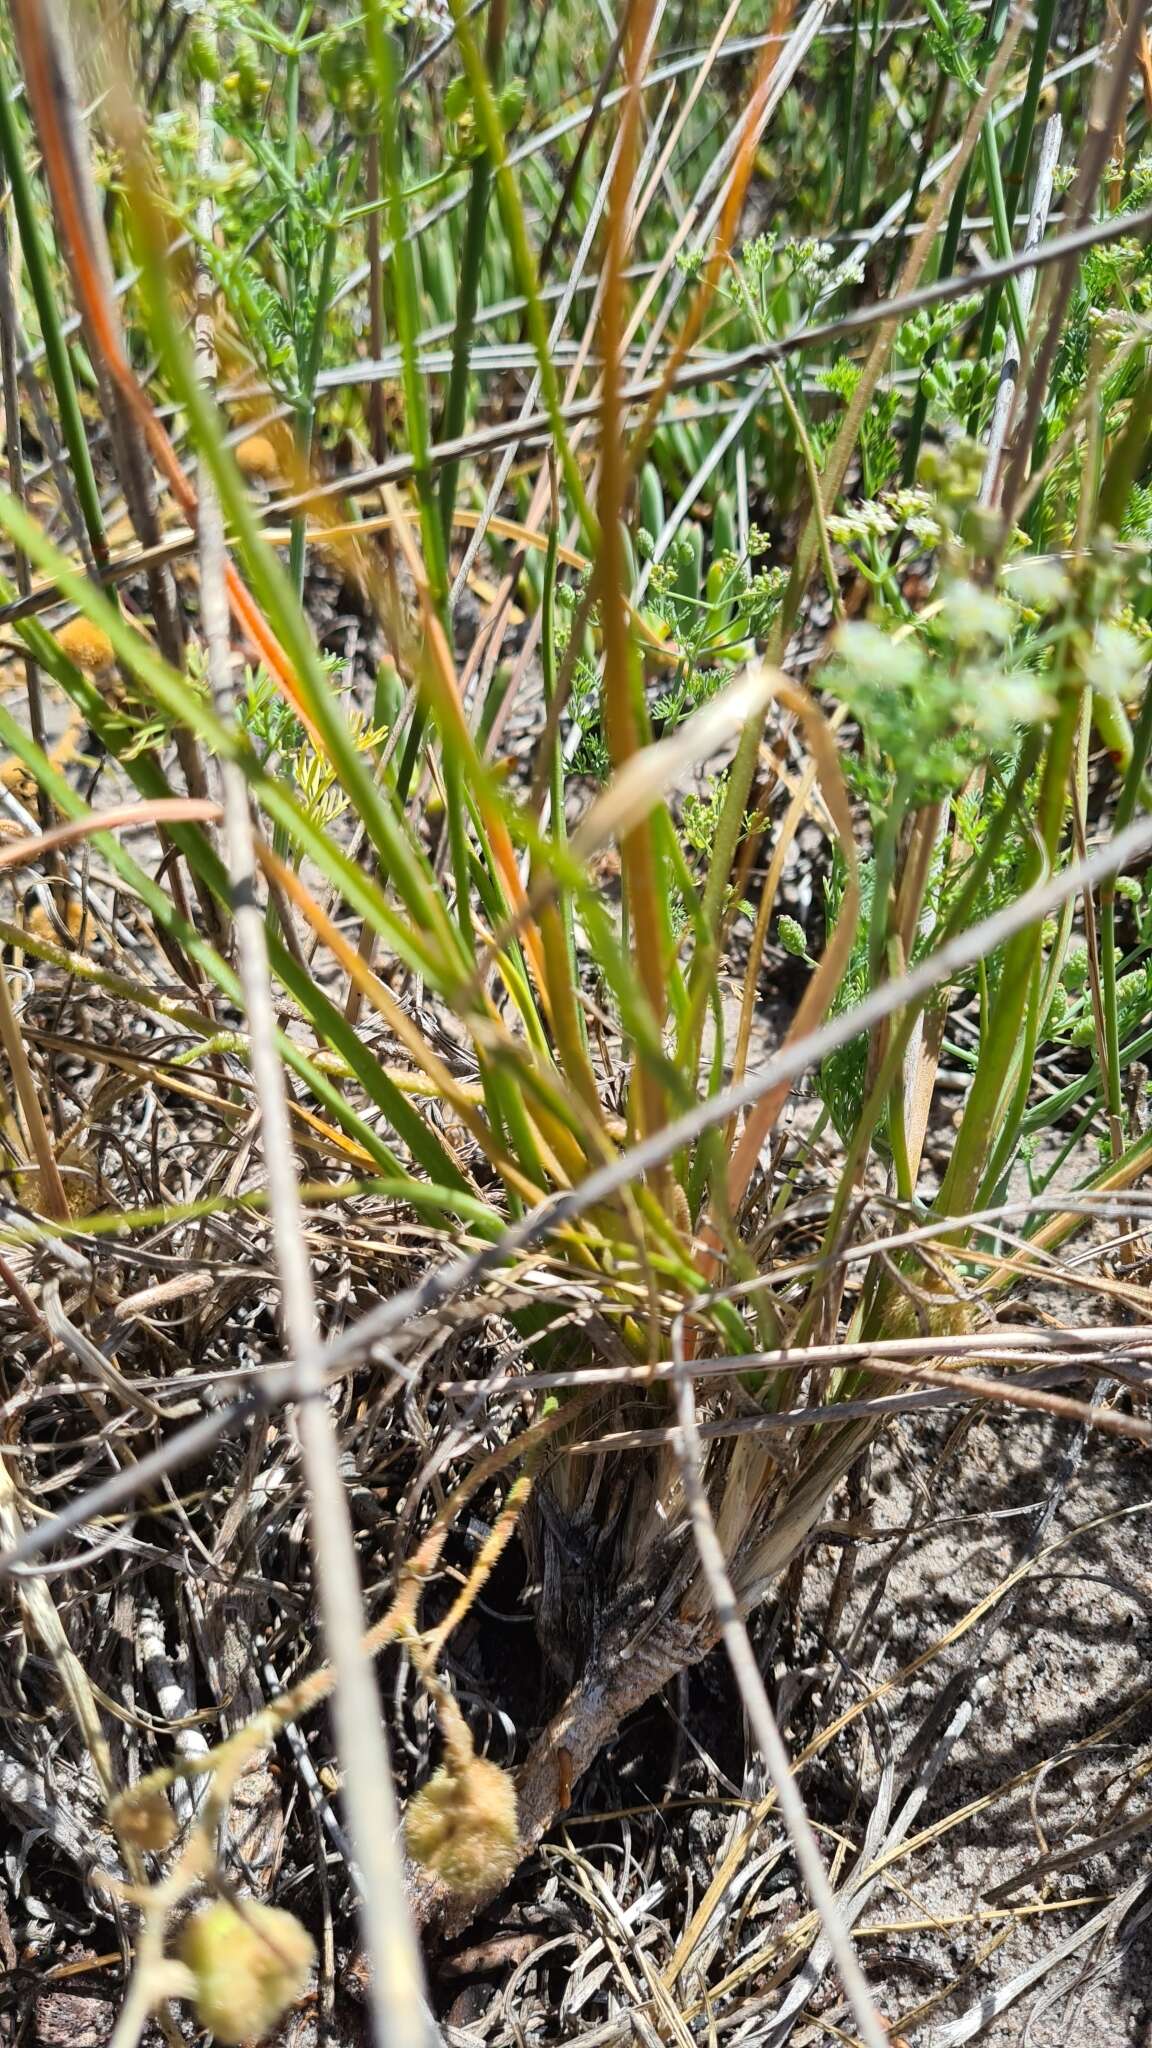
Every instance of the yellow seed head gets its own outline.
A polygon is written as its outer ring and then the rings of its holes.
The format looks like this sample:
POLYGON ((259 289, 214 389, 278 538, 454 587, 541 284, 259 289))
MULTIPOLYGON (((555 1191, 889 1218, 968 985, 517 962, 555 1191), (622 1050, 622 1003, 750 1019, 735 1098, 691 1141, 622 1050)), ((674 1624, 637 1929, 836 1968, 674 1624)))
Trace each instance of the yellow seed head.
MULTIPOLYGON (((89 911, 79 896, 72 895, 63 903, 57 903, 56 912, 65 934, 82 947, 91 935, 92 926, 89 911)), ((28 935, 58 946, 66 942, 59 927, 40 902, 26 899, 22 923, 28 935)))
POLYGON ((262 432, 247 437, 238 443, 234 451, 237 463, 242 473, 250 479, 271 484, 280 480, 281 468, 276 449, 270 437, 262 432))
POLYGON ((880 1326, 882 1336, 893 1339, 916 1338, 926 1333, 935 1336, 966 1335, 976 1330, 977 1318, 974 1304, 951 1292, 936 1275, 918 1277, 916 1294, 893 1285, 883 1305, 880 1326))
POLYGON ((307 1931, 292 1913, 260 1903, 245 1902, 243 1913, 226 1901, 218 1900, 199 1908, 184 1925, 179 1942, 178 1956, 195 1979, 195 2003, 198 2021, 228 2048, 266 2037, 305 1989, 315 1957, 315 1947, 307 1931))
MULTIPOLYGON (((81 1143, 69 1143, 56 1155, 70 1218, 77 1220, 91 1214, 100 1207, 101 1201, 95 1155, 81 1143)), ((42 1174, 36 1170, 20 1177, 21 1195, 31 1209, 39 1214, 50 1214, 51 1196, 45 1186, 42 1174)))
POLYGON ((502 1884, 517 1866, 519 1835, 515 1786, 509 1774, 486 1759, 472 1757, 460 1770, 444 1764, 408 1805, 405 1823, 407 1846, 412 1858, 440 1877, 450 1889, 468 1896, 502 1884))
POLYGON ((12 757, 0 765, 0 782, 6 790, 27 805, 34 802, 37 786, 34 778, 18 758, 12 757))
POLYGON ((87 675, 94 677, 104 676, 115 664, 115 654, 109 635, 81 615, 62 626, 55 636, 57 646, 74 665, 87 675))
POLYGON ((669 1192, 669 1218, 682 1238, 689 1241, 692 1236, 692 1220, 689 1205, 684 1190, 678 1180, 672 1177, 669 1192))

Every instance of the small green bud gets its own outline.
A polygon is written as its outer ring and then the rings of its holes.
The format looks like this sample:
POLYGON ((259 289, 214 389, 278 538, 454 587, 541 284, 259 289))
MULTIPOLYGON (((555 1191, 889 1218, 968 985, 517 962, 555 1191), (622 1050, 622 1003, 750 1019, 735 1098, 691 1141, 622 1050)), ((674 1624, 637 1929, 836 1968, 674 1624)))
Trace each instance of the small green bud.
POLYGON ((268 90, 268 81, 261 70, 258 51, 252 39, 246 36, 240 38, 235 46, 232 71, 223 80, 224 89, 233 97, 242 116, 250 119, 257 112, 261 101, 268 90))
POLYGON ((976 1311, 971 1301, 951 1291, 941 1273, 921 1273, 916 1276, 918 1283, 915 1292, 904 1289, 896 1278, 883 1286, 878 1305, 879 1325, 884 1337, 894 1339, 916 1338, 926 1333, 935 1336, 971 1334, 976 1325, 976 1311))
POLYGON ((1070 1000, 1066 990, 1058 983, 1053 993, 1047 1020, 1047 1030, 1052 1033, 1058 1033, 1064 1025, 1071 1008, 1070 1000))
POLYGON ((218 82, 221 76, 221 67, 215 38, 207 33, 202 26, 195 26, 190 30, 186 43, 186 60, 191 77, 197 82, 218 82))
POLYGON ((1061 977, 1063 984, 1068 991, 1075 992, 1085 987, 1088 977, 1089 965, 1087 947, 1084 941, 1074 939, 1070 944, 1063 968, 1061 977))
POLYGON ((393 660, 387 656, 380 662, 377 673, 374 712, 375 724, 391 729, 401 714, 405 698, 404 686, 393 660))
POLYGON ((473 99, 470 83, 464 74, 460 74, 451 80, 443 94, 443 113, 449 121, 458 122, 472 115, 473 99))
POLYGON ((778 942, 784 951, 791 956, 800 959, 806 959, 808 955, 806 936, 800 923, 790 915, 783 915, 778 919, 777 932, 778 942))
POLYGON ((374 117, 376 104, 373 78, 364 46, 359 37, 342 30, 324 38, 319 51, 318 68, 330 102, 356 132, 363 132, 374 117))
POLYGON ((527 93, 523 84, 518 81, 509 84, 501 91, 498 101, 498 110, 503 128, 506 135, 515 130, 522 118, 527 100, 527 93))

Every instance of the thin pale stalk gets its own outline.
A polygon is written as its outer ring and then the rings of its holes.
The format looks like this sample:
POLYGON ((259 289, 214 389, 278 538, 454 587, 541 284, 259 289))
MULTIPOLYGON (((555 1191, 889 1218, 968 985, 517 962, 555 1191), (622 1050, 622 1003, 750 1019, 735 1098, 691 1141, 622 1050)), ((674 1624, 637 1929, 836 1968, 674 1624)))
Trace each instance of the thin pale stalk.
POLYGON ((56 1220, 66 1221, 70 1214, 67 1196, 56 1160, 51 1136, 40 1102, 38 1089, 29 1064, 27 1050, 13 1008, 6 970, 0 965, 0 1039, 9 1067, 39 1175, 39 1199, 37 1205, 56 1220))
MULTIPOLYGON (((368 1994, 377 2048, 426 2048, 427 2034, 419 1957, 403 1902, 403 1871, 397 1847, 398 1816, 379 1697, 363 1644, 365 1632, 357 1559, 331 1412, 327 1402, 313 1278, 270 981, 264 923, 255 893, 257 866, 246 779, 239 765, 222 763, 228 860, 232 885, 239 970, 250 1037, 250 1060, 259 1108, 284 1337, 300 1368, 297 1424, 308 1491, 311 1542, 325 1639, 335 1676, 333 1722, 347 1793, 349 1823, 363 1888, 360 1909, 363 1940, 370 1963, 368 1994)), ((209 680, 218 714, 226 723, 233 714, 223 525, 215 492, 202 484, 200 503, 200 572, 202 619, 208 651, 209 680)))
POLYGON ((690 1377, 682 1371, 676 1387, 677 1419, 676 1447, 698 1556, 741 1699, 767 1767, 803 1880, 832 1951, 864 2048, 891 2048, 888 2030, 881 2022, 835 1896, 794 1773, 794 1769, 770 1703, 734 1590, 702 1478, 702 1452, 690 1377))

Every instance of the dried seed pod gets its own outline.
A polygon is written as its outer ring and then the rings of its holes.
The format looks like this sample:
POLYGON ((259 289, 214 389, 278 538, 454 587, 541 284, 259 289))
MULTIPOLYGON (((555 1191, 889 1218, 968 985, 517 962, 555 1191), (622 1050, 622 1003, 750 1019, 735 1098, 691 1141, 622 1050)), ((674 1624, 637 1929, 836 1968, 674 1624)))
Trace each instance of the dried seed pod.
POLYGON ((508 1773, 486 1759, 470 1756, 465 1760, 453 1759, 442 1765, 410 1803, 404 1820, 407 1845, 412 1858, 440 1877, 450 1889, 467 1896, 500 1886, 512 1873, 518 1860, 519 1834, 515 1785, 508 1773))
POLYGON ((304 1991, 315 1959, 315 1946, 307 1931, 291 1912, 247 1900, 242 1912, 225 1900, 217 1900, 198 1909, 184 1925, 177 1953, 195 1981, 194 1999, 198 2021, 228 2048, 265 2037, 304 1991))

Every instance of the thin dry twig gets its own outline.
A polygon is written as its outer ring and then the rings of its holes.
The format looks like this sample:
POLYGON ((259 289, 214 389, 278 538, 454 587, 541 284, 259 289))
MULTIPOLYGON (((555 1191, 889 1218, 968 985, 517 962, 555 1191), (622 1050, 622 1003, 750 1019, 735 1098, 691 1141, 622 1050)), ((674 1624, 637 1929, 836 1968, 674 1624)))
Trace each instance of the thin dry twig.
POLYGON ((760 1671, 735 1594, 702 1479, 702 1451, 688 1369, 683 1358, 675 1389, 677 1420, 675 1439, 695 1542, 721 1634, 738 1684, 741 1699, 767 1766, 797 1862, 839 1970, 843 1986, 866 2048, 886 2048, 887 2034, 879 2018, 826 1871, 760 1671))
MULTIPOLYGON (((231 762, 222 762, 226 839, 253 1080, 257 1098, 285 1338, 296 1362, 297 1427, 308 1490, 309 1520, 322 1625, 336 1679, 332 1714, 347 1796, 350 1831, 362 1883, 361 1926, 370 1968, 369 1995, 377 2048, 426 2048, 429 2032, 418 1952, 403 1902, 402 1870, 397 1845, 398 1815, 384 1725, 373 1671, 363 1646, 365 1626, 356 1553, 326 1382, 293 1135, 270 982, 264 920, 258 901, 255 839, 244 772, 231 762)), ((233 718, 225 539, 220 507, 208 478, 202 478, 199 511, 201 610, 211 690, 219 716, 233 718)), ((211 105, 201 110, 206 129, 211 125, 211 105)))

